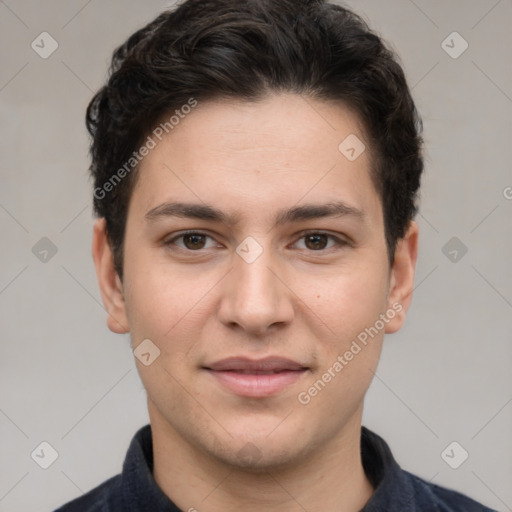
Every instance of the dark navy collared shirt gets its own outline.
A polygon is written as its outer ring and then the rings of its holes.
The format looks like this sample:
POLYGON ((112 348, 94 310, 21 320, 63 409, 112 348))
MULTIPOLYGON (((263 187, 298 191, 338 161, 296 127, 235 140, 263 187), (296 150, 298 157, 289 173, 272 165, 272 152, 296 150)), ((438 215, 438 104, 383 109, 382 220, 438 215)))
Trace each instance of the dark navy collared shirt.
MULTIPOLYGON (((373 494, 361 512, 497 512, 459 493, 428 482, 406 471, 402 470, 394 459, 388 446, 384 440, 366 428, 362 426, 361 445, 362 462, 366 474, 374 489, 373 494)), ((181 512, 158 486, 153 477, 153 457, 151 428, 149 424, 138 430, 132 440, 123 465, 122 473, 109 479, 84 495, 59 508, 54 512, 181 512)), ((195 507, 200 511, 200 505, 195 507)))

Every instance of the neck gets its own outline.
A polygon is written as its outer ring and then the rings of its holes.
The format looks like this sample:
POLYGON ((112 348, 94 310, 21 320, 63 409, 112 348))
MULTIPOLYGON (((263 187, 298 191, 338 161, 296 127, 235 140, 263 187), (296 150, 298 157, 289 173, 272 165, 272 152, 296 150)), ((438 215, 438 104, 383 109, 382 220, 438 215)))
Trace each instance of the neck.
POLYGON ((243 510, 247 512, 258 512, 263 509, 279 512, 293 512, 306 510, 310 512, 359 512, 374 492, 364 472, 360 454, 361 410, 342 433, 307 457, 286 467, 274 468, 257 472, 241 469, 224 463, 192 446, 150 407, 150 415, 152 430, 154 462, 154 477, 159 487, 180 509, 193 512, 223 512, 227 510, 243 510))

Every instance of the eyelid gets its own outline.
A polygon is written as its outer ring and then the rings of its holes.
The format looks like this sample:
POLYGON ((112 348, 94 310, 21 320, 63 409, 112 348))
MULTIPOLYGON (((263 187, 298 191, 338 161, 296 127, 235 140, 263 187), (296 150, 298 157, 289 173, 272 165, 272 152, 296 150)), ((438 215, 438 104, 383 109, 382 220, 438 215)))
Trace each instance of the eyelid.
MULTIPOLYGON (((346 238, 342 237, 343 236, 333 234, 327 231, 320 230, 316 230, 306 230, 299 233, 298 240, 292 245, 294 245, 299 241, 304 238, 310 235, 324 235, 336 242, 336 246, 341 247, 345 246, 350 245, 350 241, 346 238)), ((310 249, 308 252, 315 253, 323 253, 327 252, 332 249, 335 249, 335 247, 331 247, 327 249, 323 249, 315 251, 310 249)))
MULTIPOLYGON (((196 235, 203 236, 210 239, 215 240, 213 236, 203 231, 197 230, 186 230, 176 233, 174 233, 171 238, 165 238, 163 242, 165 246, 173 245, 177 245, 173 242, 185 236, 190 235, 196 235)), ((177 246, 178 248, 188 252, 200 252, 205 249, 193 250, 188 249, 178 246, 177 246)))
MULTIPOLYGON (((350 241, 343 237, 326 231, 310 229, 311 230, 305 230, 295 235, 297 239, 292 245, 296 244, 301 240, 310 235, 324 235, 335 241, 335 246, 326 249, 312 250, 304 249, 308 252, 321 254, 327 252, 332 249, 338 248, 350 245, 350 241)), ((172 238, 168 239, 164 239, 164 245, 168 246, 170 245, 174 245, 181 250, 192 253, 194 252, 199 253, 204 251, 204 249, 193 250, 181 247, 176 245, 175 241, 187 235, 198 235, 215 240, 214 237, 206 232, 198 230, 186 230, 172 235, 172 238)))

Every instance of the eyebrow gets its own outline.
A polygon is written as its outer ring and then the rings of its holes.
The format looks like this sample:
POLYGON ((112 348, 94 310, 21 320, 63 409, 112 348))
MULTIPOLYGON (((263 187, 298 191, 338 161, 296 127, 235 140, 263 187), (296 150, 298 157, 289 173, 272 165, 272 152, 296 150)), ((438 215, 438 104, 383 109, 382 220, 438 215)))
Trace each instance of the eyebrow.
MULTIPOLYGON (((156 221, 161 218, 171 217, 190 218, 224 223, 231 226, 236 225, 240 220, 240 214, 228 214, 219 209, 207 204, 202 204, 175 202, 166 202, 148 211, 145 215, 145 219, 150 222, 156 221)), ((363 220, 366 216, 362 210, 349 205, 342 201, 336 201, 323 204, 307 204, 278 211, 275 220, 275 226, 312 219, 331 217, 352 217, 363 220)))

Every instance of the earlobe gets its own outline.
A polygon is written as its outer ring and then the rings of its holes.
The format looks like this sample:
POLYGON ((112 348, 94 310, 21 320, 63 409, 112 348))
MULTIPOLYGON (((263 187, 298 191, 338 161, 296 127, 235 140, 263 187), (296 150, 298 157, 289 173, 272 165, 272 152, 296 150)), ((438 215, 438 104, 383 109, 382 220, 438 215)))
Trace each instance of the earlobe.
POLYGON ((417 258, 418 246, 418 226, 416 222, 411 221, 404 237, 398 241, 395 253, 395 257, 391 271, 390 286, 388 297, 388 307, 396 312, 394 318, 390 320, 386 327, 386 333, 392 333, 398 331, 402 326, 405 320, 406 313, 411 303, 414 284, 415 267, 417 258))
POLYGON ((129 331, 122 283, 115 269, 112 252, 108 239, 106 228, 106 223, 104 218, 100 218, 95 222, 93 236, 92 253, 96 269, 97 278, 105 308, 107 312, 107 325, 111 331, 120 334, 125 334, 129 331))

